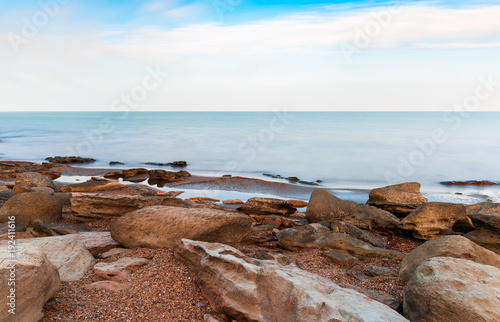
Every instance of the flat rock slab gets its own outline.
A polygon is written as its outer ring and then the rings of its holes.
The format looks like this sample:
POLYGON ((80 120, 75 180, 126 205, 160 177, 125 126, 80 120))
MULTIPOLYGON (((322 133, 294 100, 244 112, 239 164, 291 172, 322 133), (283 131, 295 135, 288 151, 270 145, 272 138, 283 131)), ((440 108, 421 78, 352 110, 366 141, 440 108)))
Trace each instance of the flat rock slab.
POLYGON ((274 215, 289 216, 295 213, 298 210, 288 201, 279 199, 267 198, 252 198, 247 200, 238 210, 249 215, 274 215))
POLYGON ((83 243, 87 249, 94 257, 101 253, 103 253, 120 246, 120 244, 113 239, 110 232, 86 232, 82 233, 65 235, 65 237, 69 237, 83 243))
POLYGON ((130 274, 131 273, 148 264, 149 260, 142 258, 128 257, 124 257, 126 258, 121 258, 114 262, 109 263, 101 262, 96 264, 93 269, 95 275, 106 280, 120 282, 128 279, 130 274))
POLYGON ((101 256, 103 259, 111 257, 116 255, 130 252, 130 250, 129 249, 121 248, 114 248, 106 252, 101 254, 101 256))
POLYGON ((74 197, 70 199, 72 211, 76 213, 76 216, 95 219, 102 219, 110 217, 122 216, 126 214, 146 207, 155 206, 164 206, 189 207, 190 204, 181 199, 161 196, 137 196, 123 195, 101 196, 92 196, 88 195, 86 196, 74 197))
POLYGON ((353 290, 341 288, 332 281, 312 273, 301 270, 294 261, 280 254, 269 254, 269 259, 261 260, 249 257, 232 247, 217 243, 208 243, 182 239, 175 248, 175 256, 184 262, 195 275, 212 308, 220 313, 226 314, 238 320, 287 322, 292 321, 352 321, 408 321, 389 307, 353 290))

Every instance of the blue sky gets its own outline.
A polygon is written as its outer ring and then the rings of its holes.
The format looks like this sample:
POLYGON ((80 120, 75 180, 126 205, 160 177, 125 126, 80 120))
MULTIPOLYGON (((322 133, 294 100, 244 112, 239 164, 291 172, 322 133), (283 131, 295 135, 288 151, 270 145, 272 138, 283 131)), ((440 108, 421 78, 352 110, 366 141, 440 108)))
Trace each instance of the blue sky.
MULTIPOLYGON (((155 110, 371 110, 423 110, 438 111, 454 109, 472 96, 485 77, 500 82, 500 4, 496 1, 284 1, 206 0, 199 1, 159 0, 109 1, 44 0, 3 2, 0 9, 0 111, 35 110, 99 110, 131 109, 140 111, 155 110), (152 81, 151 70, 161 70, 159 83, 144 87, 144 80, 152 81), (130 95, 137 98, 127 105, 115 103, 130 95)), ((494 86, 486 99, 481 99, 477 110, 500 110, 500 87, 494 86)))

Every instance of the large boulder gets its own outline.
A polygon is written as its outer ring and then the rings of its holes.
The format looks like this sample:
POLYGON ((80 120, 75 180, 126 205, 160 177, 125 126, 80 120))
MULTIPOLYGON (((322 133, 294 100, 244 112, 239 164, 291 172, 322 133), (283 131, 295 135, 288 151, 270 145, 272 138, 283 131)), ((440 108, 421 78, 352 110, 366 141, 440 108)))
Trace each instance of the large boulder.
POLYGON ((189 207, 189 204, 182 199, 176 198, 157 196, 137 196, 123 195, 97 196, 87 195, 85 196, 74 197, 70 199, 72 209, 76 214, 76 216, 86 220, 96 220, 123 215, 146 207, 155 206, 189 207))
POLYGON ((418 266, 427 259, 435 257, 450 257, 470 260, 481 264, 494 266, 500 269, 500 255, 497 254, 482 247, 464 237, 456 235, 451 235, 449 236, 443 236, 426 242, 409 253, 403 259, 399 273, 399 277, 404 281, 408 281, 411 277, 418 266))
POLYGON ((499 303, 500 285, 500 269, 492 266, 479 264, 469 260, 446 257, 435 257, 425 261, 419 265, 406 287, 404 294, 404 314, 410 321, 500 321, 500 307, 499 303))
POLYGON ((480 227, 464 235, 467 238, 479 245, 492 251, 496 252, 500 252, 500 234, 498 230, 490 229, 484 227, 480 227))
POLYGON ((23 245, 32 245, 38 247, 47 257, 51 263, 57 267, 61 281, 67 282, 80 280, 85 274, 95 263, 95 259, 86 248, 84 244, 71 238, 60 236, 49 237, 26 239, 17 241, 18 244, 23 245))
POLYGON ((25 226, 29 226, 31 221, 38 219, 45 223, 52 223, 62 219, 62 206, 54 196, 48 194, 35 192, 16 195, 7 201, 0 210, 0 222, 6 222, 10 216, 14 216, 16 221, 25 226))
POLYGON ((36 172, 26 172, 22 173, 17 173, 16 178, 15 185, 24 184, 32 188, 37 187, 43 187, 50 188, 56 191, 56 187, 51 178, 48 177, 36 172))
POLYGON ((413 211, 420 205, 427 202, 427 200, 420 192, 421 185, 416 182, 410 182, 388 186, 371 190, 369 196, 368 204, 372 205, 390 212, 400 217, 404 217, 413 211))
POLYGON ((408 321, 391 308, 353 290, 341 288, 332 281, 312 273, 301 270, 293 261, 279 254, 268 254, 266 261, 249 257, 234 248, 222 244, 198 242, 190 240, 182 239, 175 249, 175 256, 182 260, 195 275, 212 308, 237 320, 252 321, 275 321, 279 322, 300 321, 408 321))
POLYGON ((400 220, 396 216, 389 212, 379 208, 365 204, 358 204, 354 209, 353 213, 348 216, 343 218, 342 220, 359 228, 368 230, 375 229, 395 229, 399 228, 400 220))
POLYGON ((342 219, 351 214, 357 204, 356 202, 343 200, 322 189, 315 189, 312 194, 306 211, 307 220, 311 223, 317 223, 325 220, 330 222, 334 220, 342 219))
POLYGON ((428 240, 436 238, 442 235, 445 235, 453 233, 452 227, 460 220, 467 220, 466 209, 464 205, 460 204, 456 204, 435 202, 430 202, 420 206, 408 216, 402 220, 400 227, 401 229, 411 231, 413 235, 413 237, 417 239, 428 240))
POLYGON ((61 287, 61 283, 57 268, 52 264, 44 253, 37 247, 30 245, 16 245, 14 258, 11 249, 6 245, 0 245, 0 282, 2 286, 0 288, 0 298, 2 298, 2 308, 0 311, 0 321, 39 321, 43 316, 42 310, 46 301, 56 294, 61 287))
POLYGON ((111 227, 111 234, 112 238, 127 248, 145 247, 150 248, 173 248, 176 242, 182 238, 188 238, 203 241, 224 243, 230 245, 237 245, 250 229, 253 222, 249 216, 238 213, 206 208, 183 208, 175 207, 155 206, 139 210, 121 217, 114 222, 111 227))
POLYGON ((277 215, 286 216, 293 215, 297 210, 293 205, 293 204, 286 200, 275 199, 271 198, 251 198, 241 206, 237 209, 245 214, 252 215, 277 215))
POLYGON ((358 258, 386 258, 402 260, 403 256, 401 253, 374 246, 343 233, 337 233, 320 224, 310 224, 297 229, 288 229, 281 231, 278 235, 278 242, 280 247, 293 251, 304 249, 317 248, 329 248, 344 251, 358 258))

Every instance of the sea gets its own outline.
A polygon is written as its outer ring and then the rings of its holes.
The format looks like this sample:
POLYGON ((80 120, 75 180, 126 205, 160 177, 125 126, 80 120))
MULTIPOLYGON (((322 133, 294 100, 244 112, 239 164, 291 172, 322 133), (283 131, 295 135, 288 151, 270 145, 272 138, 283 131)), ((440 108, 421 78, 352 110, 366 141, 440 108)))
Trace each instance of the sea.
POLYGON ((46 157, 76 155, 93 158, 97 161, 84 167, 109 167, 110 160, 124 162, 123 168, 142 167, 157 168, 145 162, 157 162, 188 161, 186 170, 194 174, 219 176, 227 174, 287 182, 284 178, 295 177, 302 181, 298 185, 316 184, 348 199, 364 202, 370 189, 397 183, 413 181, 420 182, 424 193, 431 200, 473 203, 486 199, 500 201, 500 187, 469 187, 443 186, 440 181, 463 180, 481 180, 500 181, 500 113, 486 112, 292 112, 279 110, 270 112, 0 112, 0 160, 22 160, 42 162, 46 157))

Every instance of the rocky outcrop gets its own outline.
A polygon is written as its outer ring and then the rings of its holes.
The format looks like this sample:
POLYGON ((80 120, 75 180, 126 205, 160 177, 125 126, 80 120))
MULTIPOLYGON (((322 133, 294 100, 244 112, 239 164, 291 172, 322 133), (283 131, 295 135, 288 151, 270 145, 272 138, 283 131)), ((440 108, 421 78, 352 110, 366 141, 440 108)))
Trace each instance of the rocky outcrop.
POLYGON ((97 231, 95 232, 85 232, 74 234, 69 234, 64 236, 70 238, 71 238, 84 244, 87 249, 93 256, 97 256, 98 254, 106 252, 112 249, 120 246, 120 244, 111 238, 110 232, 103 232, 97 231))
POLYGON ((25 226, 29 226, 32 220, 40 219, 44 223, 52 223, 62 219, 62 206, 54 196, 43 193, 31 192, 17 195, 14 196, 7 201, 0 210, 0 222, 6 222, 9 216, 14 216, 16 221, 25 226))
POLYGON ((405 256, 401 264, 399 276, 403 281, 408 281, 411 277, 418 266, 426 260, 435 257, 448 257, 466 259, 485 265, 489 265, 494 266, 500 269, 500 255, 486 249, 480 246, 466 238, 461 236, 451 235, 453 236, 444 236, 426 242, 409 253, 405 256))
POLYGON ((27 172, 37 172, 42 174, 53 179, 58 179, 61 175, 60 173, 50 170, 54 165, 46 163, 41 165, 30 162, 20 162, 0 161, 0 178, 16 178, 17 174, 27 172))
POLYGON ((481 246, 495 252, 500 252, 500 234, 497 230, 490 229, 483 227, 474 230, 464 235, 467 238, 481 246))
POLYGON ((184 262, 195 275, 212 308, 237 320, 256 321, 276 321, 280 322, 301 321, 406 321, 406 319, 390 308, 355 291, 342 288, 331 281, 312 273, 303 271, 291 260, 279 254, 269 254, 267 261, 248 257, 239 251, 226 245, 181 239, 175 250, 175 255, 184 262))
POLYGON ((307 220, 311 223, 316 223, 325 220, 330 222, 334 220, 340 220, 353 213, 354 208, 357 204, 356 202, 343 200, 322 189, 315 189, 312 194, 306 211, 307 220))
POLYGON ((408 283, 404 292, 404 314, 410 321, 500 321, 500 308, 498 294, 500 294, 500 269, 492 266, 484 265, 468 260, 446 257, 436 257, 425 261, 419 265, 408 283))
POLYGON ((117 260, 117 261, 109 263, 102 262, 98 263, 93 267, 93 271, 95 275, 106 280, 114 281, 119 282, 126 280, 130 277, 130 274, 149 263, 149 260, 142 258, 129 257, 125 257, 117 260))
POLYGON ((368 230, 377 229, 399 229, 400 220, 396 216, 389 212, 379 208, 365 204, 358 204, 354 209, 352 214, 348 216, 343 218, 342 220, 359 228, 368 230))
POLYGON ((45 160, 52 163, 64 164, 68 164, 83 163, 83 164, 96 162, 96 160, 92 158, 86 158, 78 156, 56 156, 54 157, 47 157, 45 160))
POLYGON ((475 227, 475 231, 468 232, 465 236, 480 245, 493 251, 500 252, 500 203, 481 203, 478 204, 467 206, 467 215, 472 221, 475 227))
POLYGON ((126 185, 117 182, 99 181, 89 181, 85 182, 76 184, 71 184, 63 186, 60 189, 61 192, 92 192, 109 191, 122 189, 126 187, 126 185))
POLYGON ((21 245, 29 244, 38 247, 47 257, 51 263, 57 267, 61 281, 76 281, 82 278, 85 274, 95 263, 94 257, 89 253, 84 244, 71 238, 60 236, 55 237, 50 237, 27 239, 19 240, 17 243, 21 245))
POLYGON ((281 231, 278 235, 278 241, 280 246, 286 249, 294 251, 302 249, 313 248, 329 248, 344 251, 358 258, 387 258, 401 260, 404 256, 400 253, 371 245, 346 234, 332 232, 326 227, 320 224, 312 224, 296 229, 288 229, 281 231))
POLYGON ((14 267, 13 264, 11 254, 7 245, 0 245, 0 282, 2 286, 0 289, 0 296, 2 299, 2 308, 0 311, 0 321, 37 321, 43 317, 42 309, 46 301, 56 294, 61 287, 61 283, 57 268, 52 264, 44 253, 39 248, 29 245, 17 245, 15 251, 16 261, 14 267))
POLYGON ((23 172, 25 173, 20 173, 16 175, 16 180, 15 185, 21 184, 25 184, 30 187, 44 187, 49 188, 53 190, 57 189, 52 180, 52 179, 39 173, 35 172, 23 172))
POLYGON ((251 198, 241 206, 238 210, 249 215, 274 215, 289 216, 294 214, 297 210, 291 203, 285 200, 276 199, 270 198, 251 198))
POLYGON ((410 182, 388 186, 371 190, 369 196, 368 204, 372 205, 390 212, 399 217, 404 217, 416 209, 420 205, 427 202, 427 200, 420 192, 420 184, 416 182, 410 182))
POLYGON ((374 246, 384 248, 385 244, 382 238, 375 235, 367 231, 360 229, 353 225, 340 221, 336 220, 331 222, 330 229, 334 232, 346 234, 350 236, 372 245, 374 246))
POLYGON ((219 242, 236 246, 250 229, 252 222, 249 216, 237 213, 205 208, 190 208, 190 209, 174 207, 155 206, 136 211, 121 217, 114 222, 111 227, 111 234, 112 238, 127 248, 144 247, 156 249, 161 248, 172 248, 179 239, 186 238, 211 242, 219 242))
POLYGON ((97 196, 86 195, 88 196, 74 197, 70 199, 71 207, 74 213, 75 212, 77 217, 87 220, 97 220, 113 216, 121 216, 126 214, 146 207, 155 206, 189 207, 189 204, 182 199, 158 196, 137 196, 123 195, 97 196))
POLYGON ((457 221, 468 219, 467 218, 465 205, 457 204, 434 202, 430 202, 420 206, 408 216, 402 220, 400 227, 401 229, 411 231, 414 238, 418 239, 427 240, 439 237, 439 236, 453 233, 452 229, 457 221))

